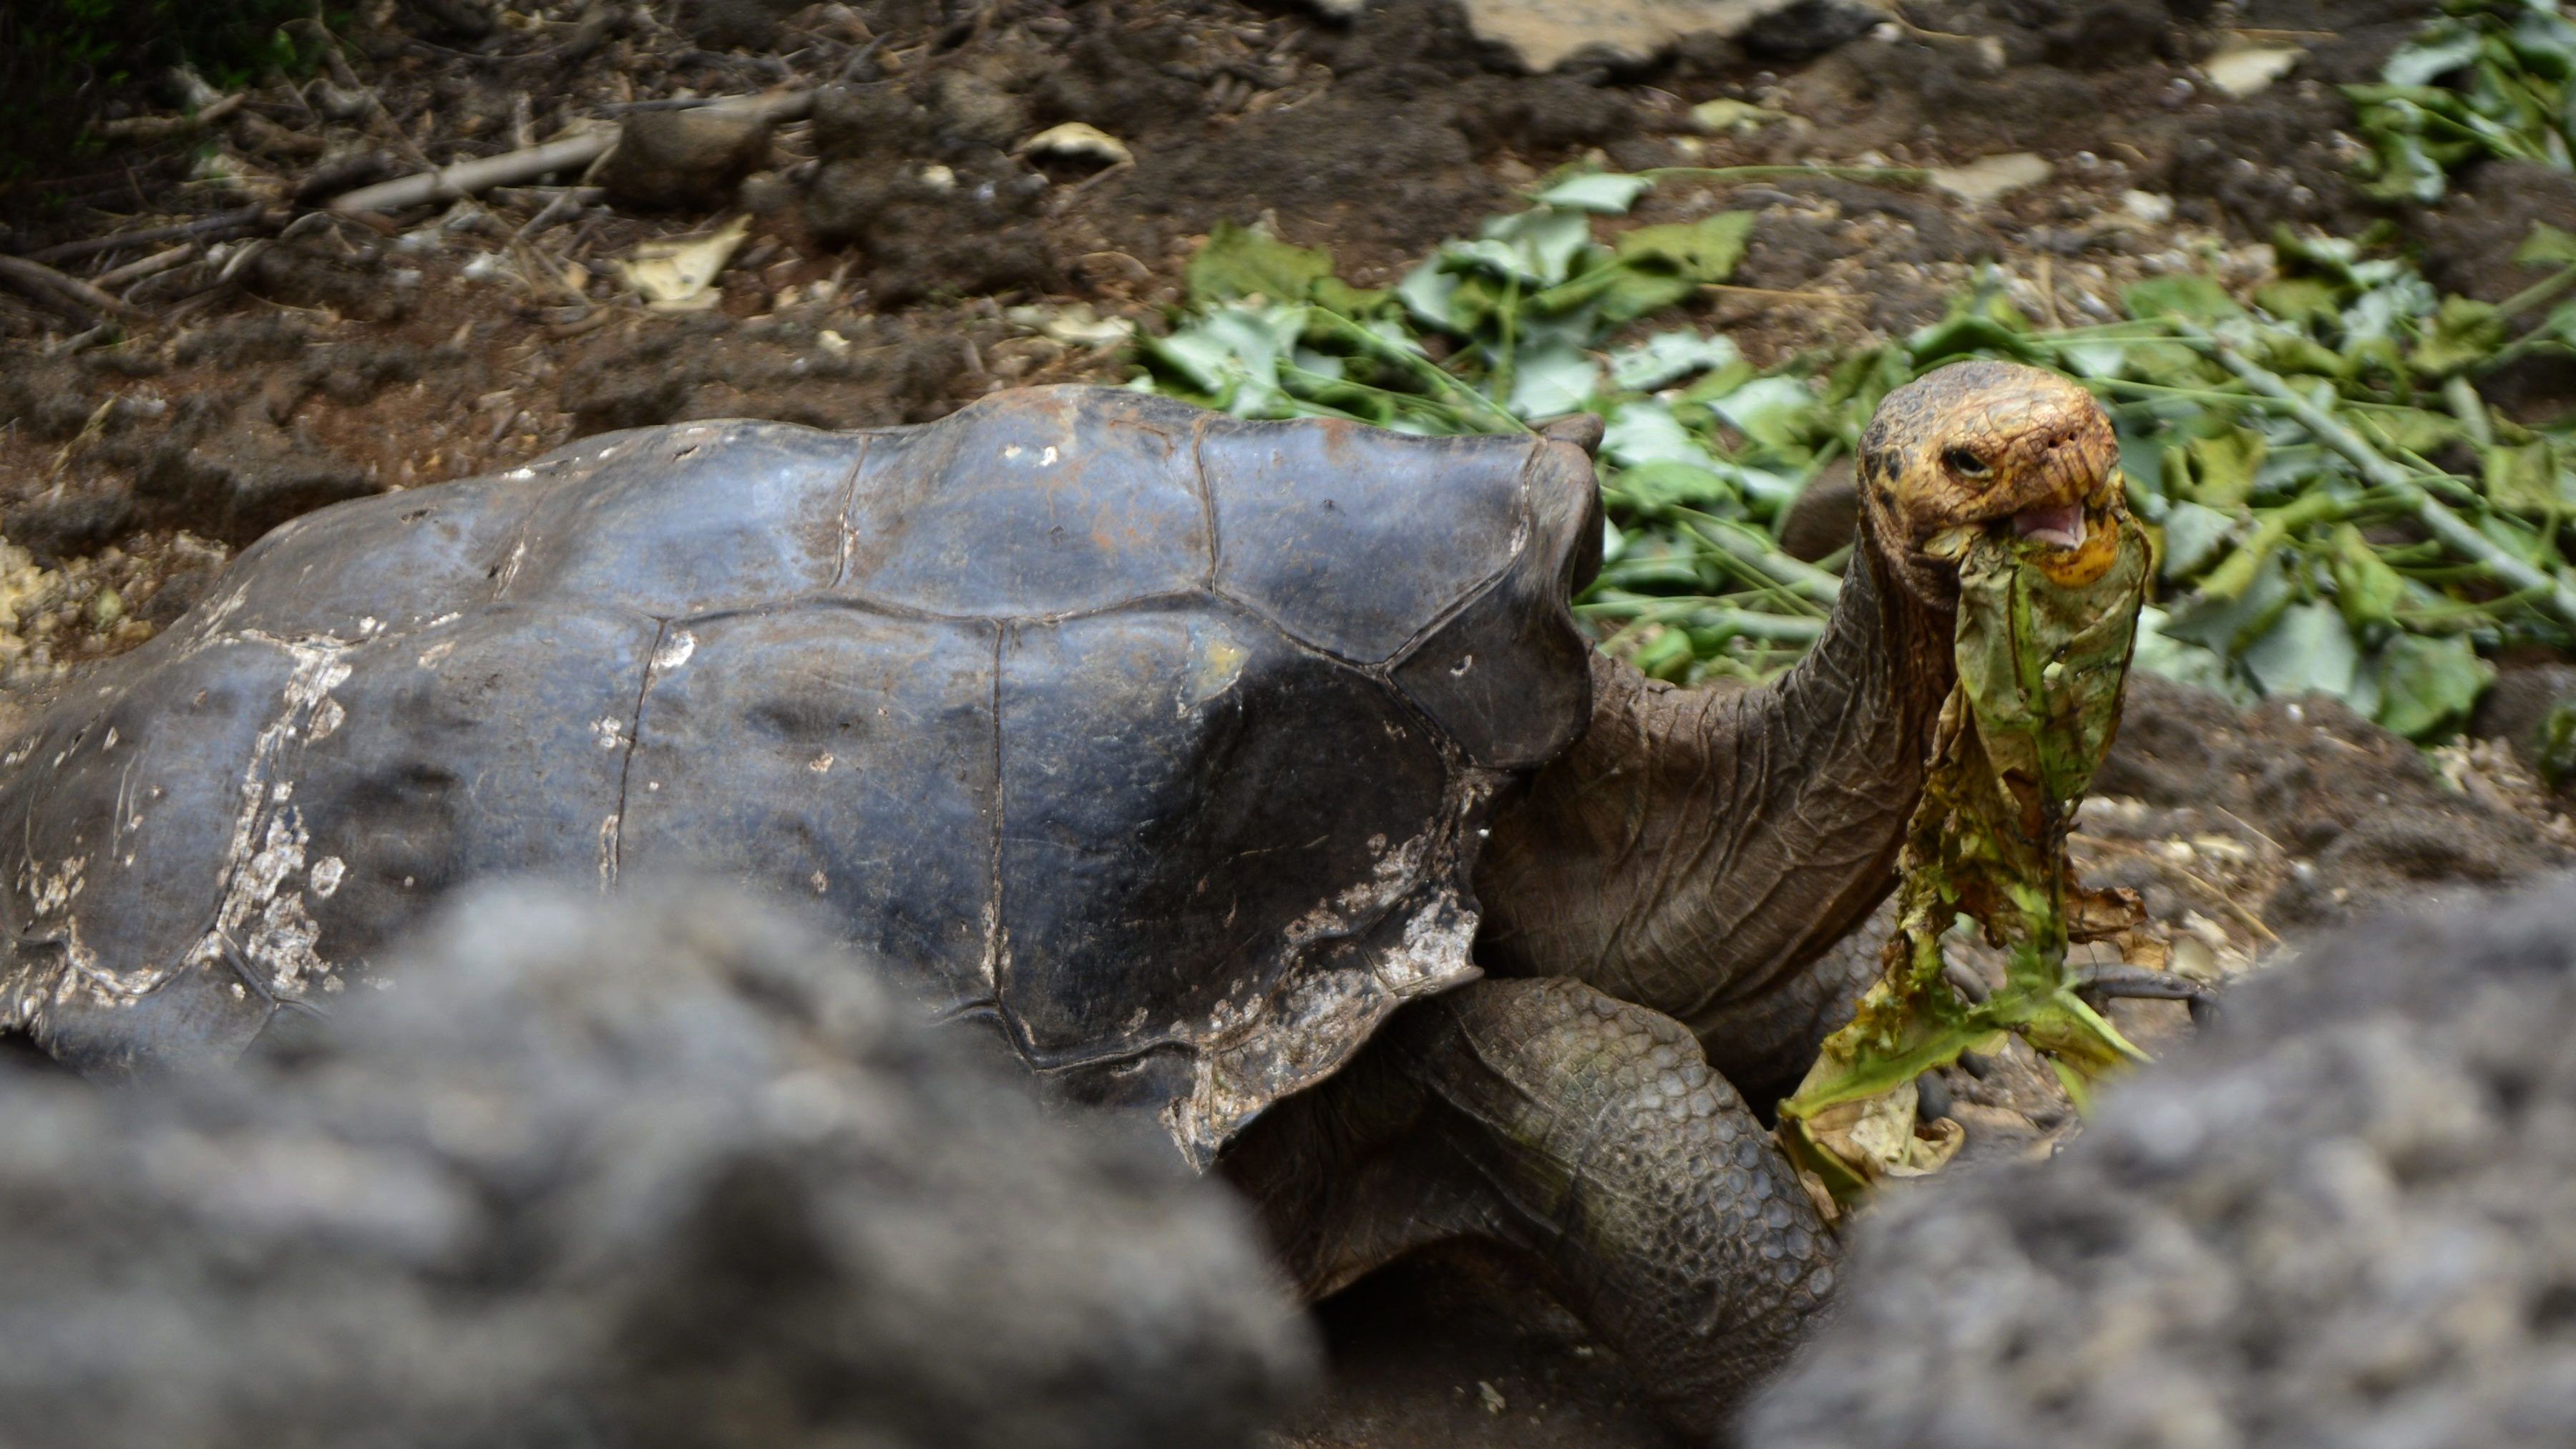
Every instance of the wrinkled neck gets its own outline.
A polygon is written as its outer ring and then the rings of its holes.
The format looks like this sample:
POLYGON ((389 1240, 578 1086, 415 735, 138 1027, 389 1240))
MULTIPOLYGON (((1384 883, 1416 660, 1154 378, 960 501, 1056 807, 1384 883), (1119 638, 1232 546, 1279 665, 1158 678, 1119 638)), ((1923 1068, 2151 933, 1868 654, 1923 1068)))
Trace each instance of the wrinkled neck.
POLYGON ((1892 883, 1894 861, 1923 784, 1931 730, 1954 678, 1953 612, 1918 600, 1883 561, 1865 526, 1836 607, 1819 642, 1797 666, 1762 688, 1675 689, 1608 659, 1596 659, 1593 726, 1571 752, 1541 771, 1525 797, 1498 817, 1476 884, 1487 915, 1479 953, 1497 973, 1575 975, 1613 994, 1679 1018, 1712 1043, 1782 990, 1795 991, 1793 977, 1868 913, 1892 883))

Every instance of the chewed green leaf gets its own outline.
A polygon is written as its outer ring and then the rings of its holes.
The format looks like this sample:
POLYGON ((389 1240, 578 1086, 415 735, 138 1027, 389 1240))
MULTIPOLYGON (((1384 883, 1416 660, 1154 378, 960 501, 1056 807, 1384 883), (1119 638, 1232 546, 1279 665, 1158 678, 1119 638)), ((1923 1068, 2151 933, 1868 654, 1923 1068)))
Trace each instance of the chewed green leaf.
POLYGON ((2423 739, 2464 720, 2494 676, 2494 669, 2476 655, 2467 638, 2455 636, 2438 639, 2398 633, 2372 658, 2371 669, 2380 699, 2374 716, 2383 727, 2410 738, 2423 739))
POLYGON ((1599 214, 1625 214, 1653 183, 1650 178, 1616 173, 1587 173, 1567 177, 1538 192, 1533 199, 1543 205, 1569 208, 1599 214))
POLYGON ((1693 331, 1673 331, 1656 334, 1636 345, 1613 352, 1610 357, 1612 381, 1621 388, 1632 390, 1649 390, 1664 386, 1696 372, 1726 367, 1742 359, 1735 342, 1722 335, 1703 335, 1693 331))

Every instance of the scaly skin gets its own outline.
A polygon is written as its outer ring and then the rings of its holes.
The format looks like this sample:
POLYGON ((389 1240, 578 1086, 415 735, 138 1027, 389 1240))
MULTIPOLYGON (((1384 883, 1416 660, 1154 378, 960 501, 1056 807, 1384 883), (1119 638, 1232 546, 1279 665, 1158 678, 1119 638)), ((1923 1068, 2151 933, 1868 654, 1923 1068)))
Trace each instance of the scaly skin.
POLYGON ((2089 393, 2050 374, 2008 364, 1967 362, 1889 395, 1861 446, 1862 533, 1826 634, 1806 659, 1774 684, 1755 690, 1677 690, 1608 659, 1595 659, 1595 717, 1588 734, 1497 819, 1477 880, 1486 915, 1478 956, 1493 974, 1574 977, 1683 1021, 1747 1093, 1793 1078, 1833 1020, 1811 1008, 1842 990, 1802 973, 1883 898, 1924 773, 1932 723, 1953 682, 1955 573, 1924 550, 1945 530, 2003 519, 2053 501, 2103 502, 2116 484, 2117 441, 2089 393), (1971 456, 1988 470, 1978 479, 1952 465, 1971 456))
POLYGON ((1935 373, 1887 397, 1861 442, 1861 537, 1826 635, 1800 666, 1764 689, 1677 690, 1596 658, 1594 720, 1586 737, 1499 814, 1476 880, 1486 918, 1477 951, 1492 978, 1410 1007, 1340 1076, 1277 1107, 1228 1153, 1225 1170, 1254 1198, 1299 1283, 1319 1296, 1403 1252, 1449 1236, 1477 1235, 1522 1251, 1638 1374, 1678 1428, 1701 1442, 1724 1442, 1731 1403, 1794 1346, 1833 1280, 1834 1239, 1745 1101, 1785 1093, 1876 965, 1857 954, 1830 972, 1813 964, 1882 898, 1923 778, 1932 722, 1952 682, 1954 573, 1935 553, 1947 531, 2016 517, 2037 527, 2071 504, 2095 512, 2118 486, 2110 425, 2082 388, 2029 367, 1967 362, 1935 373))

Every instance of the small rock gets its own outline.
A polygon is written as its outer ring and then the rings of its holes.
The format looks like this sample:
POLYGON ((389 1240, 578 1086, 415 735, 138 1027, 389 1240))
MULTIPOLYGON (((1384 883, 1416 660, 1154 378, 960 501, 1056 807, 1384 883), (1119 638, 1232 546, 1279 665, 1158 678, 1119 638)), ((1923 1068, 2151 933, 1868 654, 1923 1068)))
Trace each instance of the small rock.
POLYGON ((1132 161, 1132 153, 1125 144, 1109 134, 1084 122, 1065 122, 1044 130, 1022 142, 1019 148, 1024 154, 1095 161, 1103 165, 1115 165, 1132 161))
POLYGON ((2049 162, 2033 153, 2016 152, 1983 157, 1961 166, 1931 169, 1928 180, 1938 189, 1977 205, 2046 181, 2053 172, 2049 162))
POLYGON ((622 122, 619 142, 600 170, 598 180, 619 203, 650 208, 713 207, 728 201, 743 178, 768 163, 771 129, 766 118, 724 106, 688 110, 632 113, 622 122))
POLYGON ((2261 92, 2296 66, 2306 53, 2294 46, 2237 45, 2221 50, 2202 63, 2202 69, 2216 88, 2231 97, 2241 99, 2261 92))
MULTIPOLYGON (((1714 36, 1729 39, 1744 37, 1769 16, 1801 12, 1805 18, 1784 18, 1777 29, 1781 57, 1799 59, 1867 31, 1869 24, 1853 25, 1861 0, 1461 0, 1470 25, 1478 37, 1507 47, 1533 73, 1555 69, 1577 57, 1625 66, 1643 65, 1692 38, 1714 36)), ((1885 17, 1871 12, 1870 24, 1885 17)))

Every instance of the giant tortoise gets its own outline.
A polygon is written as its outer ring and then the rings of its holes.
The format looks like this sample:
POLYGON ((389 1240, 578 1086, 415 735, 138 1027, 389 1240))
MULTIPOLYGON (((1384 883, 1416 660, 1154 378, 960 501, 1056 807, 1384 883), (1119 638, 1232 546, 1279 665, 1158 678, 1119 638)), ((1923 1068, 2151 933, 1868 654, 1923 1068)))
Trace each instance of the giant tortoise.
POLYGON ((999 393, 931 425, 836 433, 754 421, 689 423, 589 438, 505 473, 337 505, 286 524, 242 554, 210 599, 145 646, 86 677, 5 754, 6 1023, 84 1071, 127 1071, 237 1053, 284 1014, 327 1011, 336 994, 399 987, 371 963, 443 891, 504 872, 577 876, 600 887, 708 870, 809 902, 939 1017, 983 1021, 1072 1099, 1158 1115, 1183 1154, 1248 1189, 1302 1287, 1318 1295, 1429 1241, 1472 1233, 1519 1248, 1680 1415, 1700 1424, 1785 1351, 1831 1284, 1834 1249, 1807 1194, 1750 1109, 1801 1069, 1847 985, 1811 964, 1885 893, 1950 672, 1954 580, 1924 547, 1945 530, 1990 526, 2073 547, 2116 489, 2114 436, 2084 390, 2031 368, 1967 362, 1890 394, 1861 442, 1861 537, 1824 638, 1773 687, 1676 691, 1588 649, 1568 602, 1596 567, 1603 527, 1584 425, 1513 437, 1413 438, 1330 421, 1245 422, 1134 392, 1068 388, 999 393))

